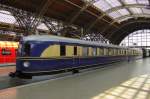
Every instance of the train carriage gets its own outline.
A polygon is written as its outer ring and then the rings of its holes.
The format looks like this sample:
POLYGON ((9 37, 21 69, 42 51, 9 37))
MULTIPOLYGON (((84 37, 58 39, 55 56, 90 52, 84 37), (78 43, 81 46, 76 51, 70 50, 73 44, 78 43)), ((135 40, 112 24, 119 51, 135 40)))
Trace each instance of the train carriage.
POLYGON ((15 63, 16 61, 16 52, 18 48, 18 42, 4 41, 0 41, 0 64, 4 64, 15 63))
POLYGON ((100 64, 106 64, 114 62, 129 60, 133 59, 142 58, 142 51, 140 50, 130 49, 123 47, 112 45, 87 41, 80 40, 54 36, 44 35, 38 35, 36 36, 32 35, 23 38, 20 43, 17 60, 16 63, 16 72, 10 75, 21 76, 19 75, 30 76, 45 74, 48 74, 53 72, 57 72, 71 70, 77 70, 81 68, 93 67, 94 65, 103 66, 100 64))

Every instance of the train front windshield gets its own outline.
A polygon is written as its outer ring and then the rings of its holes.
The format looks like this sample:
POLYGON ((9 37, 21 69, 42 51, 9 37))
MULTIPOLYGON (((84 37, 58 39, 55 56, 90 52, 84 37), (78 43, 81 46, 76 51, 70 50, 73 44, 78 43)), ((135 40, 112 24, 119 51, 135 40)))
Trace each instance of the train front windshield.
POLYGON ((24 56, 30 56, 30 44, 29 43, 25 43, 24 46, 24 56))
POLYGON ((27 43, 21 44, 19 45, 18 54, 18 56, 26 56, 24 57, 30 56, 30 44, 26 42, 27 43))

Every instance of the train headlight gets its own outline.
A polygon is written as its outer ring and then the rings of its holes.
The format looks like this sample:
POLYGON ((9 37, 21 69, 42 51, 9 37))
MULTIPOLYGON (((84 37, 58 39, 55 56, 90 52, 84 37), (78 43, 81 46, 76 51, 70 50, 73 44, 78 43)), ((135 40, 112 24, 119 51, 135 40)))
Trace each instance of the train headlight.
POLYGON ((23 63, 23 66, 27 68, 28 67, 30 66, 30 63, 26 61, 26 62, 23 63))

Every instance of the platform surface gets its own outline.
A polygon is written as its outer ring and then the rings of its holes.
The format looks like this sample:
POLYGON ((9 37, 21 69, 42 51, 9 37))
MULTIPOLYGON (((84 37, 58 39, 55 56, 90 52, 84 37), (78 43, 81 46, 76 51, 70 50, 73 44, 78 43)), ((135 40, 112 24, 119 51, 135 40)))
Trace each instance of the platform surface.
POLYGON ((2 66, 4 67, 0 67, 0 76, 3 75, 7 75, 11 72, 15 72, 15 68, 17 67, 14 66, 2 66))
POLYGON ((137 61, 118 63, 113 64, 113 66, 103 69, 94 70, 90 72, 83 73, 70 76, 59 79, 57 79, 46 81, 31 84, 23 86, 16 87, 2 90, 0 90, 0 99, 150 99, 150 58, 146 58, 148 59, 142 59, 137 61))

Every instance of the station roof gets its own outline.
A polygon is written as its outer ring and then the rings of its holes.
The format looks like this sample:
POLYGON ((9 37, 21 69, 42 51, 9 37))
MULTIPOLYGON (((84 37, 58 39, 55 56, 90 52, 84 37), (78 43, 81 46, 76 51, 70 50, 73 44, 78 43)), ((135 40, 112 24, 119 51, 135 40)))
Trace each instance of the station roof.
POLYGON ((35 13, 41 13, 42 10, 44 15, 45 16, 61 20, 68 23, 73 24, 84 27, 85 28, 90 29, 94 31, 99 31, 103 36, 107 38, 114 43, 117 44, 128 34, 140 28, 150 28, 149 24, 150 10, 149 4, 150 2, 149 0, 24 0, 26 1, 18 0, 4 0, 0 3, 10 6, 20 9, 35 13))
POLYGON ((149 4, 149 0, 96 0, 98 1, 94 3, 95 6, 100 9, 111 17, 118 22, 121 22, 127 20, 131 18, 140 17, 149 17, 150 12, 149 8, 150 10, 149 4))

